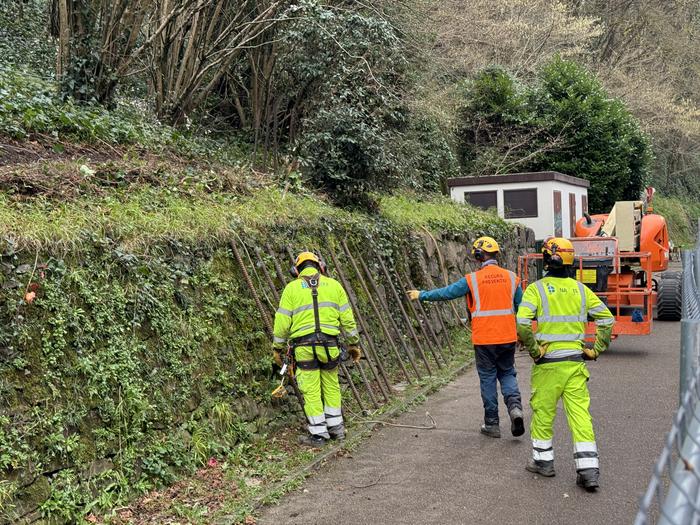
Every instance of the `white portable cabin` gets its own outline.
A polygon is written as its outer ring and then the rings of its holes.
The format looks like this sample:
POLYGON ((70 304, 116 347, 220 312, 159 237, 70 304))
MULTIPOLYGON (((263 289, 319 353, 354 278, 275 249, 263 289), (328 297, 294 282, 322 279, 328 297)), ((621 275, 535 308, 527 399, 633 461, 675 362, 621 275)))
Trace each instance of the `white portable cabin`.
POLYGON ((465 177, 448 179, 447 183, 452 199, 458 202, 465 202, 483 209, 495 208, 499 216, 507 221, 518 222, 534 230, 536 240, 542 240, 550 236, 572 237, 575 230, 576 221, 588 210, 588 195, 589 181, 557 172, 535 172, 533 173, 518 173, 478 177, 465 177))

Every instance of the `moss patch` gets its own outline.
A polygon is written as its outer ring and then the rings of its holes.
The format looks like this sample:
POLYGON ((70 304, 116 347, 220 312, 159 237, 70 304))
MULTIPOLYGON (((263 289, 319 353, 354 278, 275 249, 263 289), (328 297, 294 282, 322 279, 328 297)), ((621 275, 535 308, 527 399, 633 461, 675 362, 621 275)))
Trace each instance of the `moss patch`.
POLYGON ((381 214, 393 223, 412 229, 418 229, 423 227, 446 233, 463 233, 468 232, 473 235, 486 234, 500 238, 505 237, 513 232, 513 226, 493 214, 468 205, 458 203, 447 197, 441 196, 404 193, 380 198, 381 214))

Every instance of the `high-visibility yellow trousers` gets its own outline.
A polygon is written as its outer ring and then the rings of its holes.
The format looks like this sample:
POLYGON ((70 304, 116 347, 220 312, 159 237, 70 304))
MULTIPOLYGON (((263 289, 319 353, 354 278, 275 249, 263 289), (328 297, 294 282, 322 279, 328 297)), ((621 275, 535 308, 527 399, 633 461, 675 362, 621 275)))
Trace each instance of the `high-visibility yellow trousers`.
MULTIPOLYGON (((296 369, 296 377, 299 388, 304 398, 304 409, 308 422, 308 429, 310 434, 328 439, 332 437, 343 437, 345 432, 341 408, 341 392, 338 377, 338 367, 328 370, 317 368, 312 370, 296 369)), ((321 363, 328 363, 326 348, 317 345, 315 355, 312 346, 300 346, 295 348, 295 358, 297 362, 310 361, 316 359, 321 363)), ((331 359, 337 359, 340 353, 337 347, 329 347, 328 352, 331 359)))
POLYGON ((584 362, 564 361, 537 365, 533 365, 531 380, 531 394, 530 405, 532 409, 531 434, 533 449, 533 459, 540 461, 553 461, 554 457, 552 443, 554 422, 558 402, 561 398, 573 440, 576 469, 599 468, 598 452, 589 408, 590 398, 587 384, 590 374, 584 362))

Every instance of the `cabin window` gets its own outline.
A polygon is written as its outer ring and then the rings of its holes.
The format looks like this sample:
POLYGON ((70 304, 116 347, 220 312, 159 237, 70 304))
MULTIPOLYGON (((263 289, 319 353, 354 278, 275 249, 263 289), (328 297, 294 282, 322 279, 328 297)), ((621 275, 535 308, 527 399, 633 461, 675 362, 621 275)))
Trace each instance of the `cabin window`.
POLYGON ((537 188, 530 189, 504 190, 504 196, 505 218, 533 218, 538 217, 538 211, 537 188))
POLYGON ((476 207, 486 210, 497 207, 497 191, 476 191, 474 192, 464 192, 464 201, 476 207))

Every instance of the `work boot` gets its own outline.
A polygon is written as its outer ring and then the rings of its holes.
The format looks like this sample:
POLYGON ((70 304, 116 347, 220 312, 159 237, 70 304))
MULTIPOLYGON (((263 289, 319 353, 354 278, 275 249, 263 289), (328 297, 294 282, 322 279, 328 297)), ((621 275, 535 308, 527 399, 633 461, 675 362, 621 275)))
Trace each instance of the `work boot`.
POLYGON ((337 441, 341 442, 345 440, 345 427, 342 423, 336 426, 328 427, 328 431, 331 440, 337 441))
POLYGON ((535 460, 531 458, 525 468, 527 471, 535 473, 545 477, 551 477, 555 476, 555 472, 553 464, 553 461, 541 461, 535 460))
POLYGON ((330 434, 330 439, 334 441, 341 442, 345 441, 345 433, 343 432, 344 433, 330 434))
POLYGON ((514 407, 509 411, 509 415, 511 420, 511 432, 514 437, 518 437, 523 435, 525 431, 522 409, 518 407, 514 407))
POLYGON ((498 424, 482 424, 480 428, 480 432, 485 435, 494 438, 500 438, 501 436, 500 429, 498 424))
POLYGON ((298 440, 300 444, 305 445, 312 447, 321 447, 325 445, 327 441, 324 437, 315 435, 303 435, 305 436, 300 436, 298 440))
POLYGON ((595 468, 591 468, 587 469, 584 469, 577 471, 577 475, 576 484, 581 487, 590 492, 595 492, 598 487, 599 489, 599 469, 595 468))

